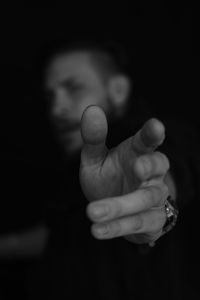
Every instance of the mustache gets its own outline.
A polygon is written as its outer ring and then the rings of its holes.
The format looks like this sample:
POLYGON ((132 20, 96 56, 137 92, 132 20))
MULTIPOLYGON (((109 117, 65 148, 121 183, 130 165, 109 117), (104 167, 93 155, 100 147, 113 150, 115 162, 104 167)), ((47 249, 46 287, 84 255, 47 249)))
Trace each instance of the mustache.
POLYGON ((80 120, 79 122, 71 120, 70 122, 70 120, 62 119, 55 119, 54 118, 53 123, 57 132, 58 130, 61 133, 65 133, 71 131, 80 129, 80 120))

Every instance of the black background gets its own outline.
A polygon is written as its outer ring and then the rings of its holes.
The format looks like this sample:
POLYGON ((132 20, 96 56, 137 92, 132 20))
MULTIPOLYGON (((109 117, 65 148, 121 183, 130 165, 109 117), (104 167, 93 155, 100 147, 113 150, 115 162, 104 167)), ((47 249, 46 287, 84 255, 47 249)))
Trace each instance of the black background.
POLYGON ((48 185, 48 178, 44 179, 44 174, 37 169, 47 168, 53 154, 51 146, 49 129, 44 110, 44 103, 39 90, 39 79, 36 72, 38 57, 43 46, 59 37, 72 38, 80 37, 115 40, 123 44, 132 55, 134 63, 134 92, 136 97, 143 98, 153 107, 154 116, 171 115, 189 122, 199 128, 198 89, 198 69, 199 57, 195 45, 195 52, 192 46, 192 42, 197 40, 198 30, 192 32, 192 8, 188 2, 164 2, 153 4, 147 1, 140 1, 139 4, 117 4, 109 6, 103 3, 95 4, 88 6, 77 3, 73 6, 68 3, 41 7, 22 5, 8 6, 1 9, 0 28, 0 62, 1 104, 0 115, 1 159, 2 163, 1 174, 3 178, 2 203, 2 224, 7 220, 6 225, 0 227, 4 230, 13 230, 20 222, 29 226, 30 222, 38 219, 37 212, 41 202, 35 193, 34 185, 37 179, 38 188, 46 183, 48 185), (31 212, 35 212, 35 218, 30 218, 31 212))
POLYGON ((198 106, 199 96, 198 86, 199 80, 198 72, 199 56, 197 44, 198 36, 197 23, 195 19, 195 28, 192 28, 192 10, 189 2, 161 1, 153 5, 151 1, 141 1, 137 4, 123 2, 119 5, 115 3, 109 7, 104 2, 86 6, 77 2, 73 6, 68 3, 44 7, 11 5, 6 7, 1 7, 0 16, 0 97, 1 183, 0 233, 18 231, 37 223, 43 214, 44 194, 37 195, 39 190, 44 191, 44 186, 52 183, 53 179, 48 177, 47 172, 42 170, 48 169, 51 158, 52 152, 48 126, 44 110, 44 104, 40 96, 36 74, 37 59, 41 49, 46 43, 59 37, 71 38, 84 36, 115 39, 125 45, 134 56, 134 87, 135 95, 145 99, 153 107, 154 116, 169 115, 183 119, 199 128, 199 110, 198 106))
MULTIPOLYGON (((109 38, 122 43, 133 57, 134 65, 134 92, 136 96, 143 98, 152 106, 155 116, 169 115, 178 117, 199 127, 199 115, 198 102, 199 98, 198 85, 198 70, 199 58, 196 45, 192 49, 192 42, 197 40, 198 32, 197 27, 192 33, 192 9, 189 2, 169 2, 153 3, 141 1, 140 4, 127 4, 123 3, 112 5, 102 3, 85 6, 78 3, 61 5, 36 6, 18 5, 1 8, 0 29, 0 62, 1 104, 0 115, 1 157, 3 162, 1 173, 4 178, 4 189, 8 195, 10 190, 10 183, 17 183, 10 196, 7 211, 10 210, 10 203, 14 202, 14 207, 23 213, 32 209, 31 201, 21 204, 11 199, 24 189, 24 195, 21 199, 29 195, 30 181, 33 185, 35 175, 30 176, 30 168, 41 168, 41 161, 45 168, 51 157, 48 126, 44 112, 44 104, 40 96, 36 70, 38 55, 45 44, 59 37, 71 38, 82 37, 100 39, 109 38), (19 185, 20 179, 22 183, 26 179, 25 183, 19 185), (29 176, 25 176, 27 171, 29 176)), ((17 222, 13 212, 12 218, 17 222)))
MULTIPOLYGON (((38 57, 45 44, 62 37, 69 39, 80 37, 115 40, 123 44, 132 56, 134 63, 134 92, 136 97, 145 99, 153 109, 154 115, 158 117, 165 115, 176 116, 199 127, 198 90, 198 53, 192 49, 192 11, 191 6, 186 2, 176 3, 164 2, 153 4, 147 1, 140 1, 139 4, 117 4, 108 6, 103 3, 95 4, 88 6, 77 3, 63 5, 59 4, 50 6, 8 6, 1 9, 0 28, 0 64, 1 102, 0 116, 1 156, 3 163, 1 173, 4 178, 3 190, 8 200, 3 202, 10 213, 10 206, 15 205, 8 224, 17 224, 16 210, 27 222, 30 218, 29 214, 33 207, 38 211, 38 201, 21 201, 12 200, 22 194, 21 199, 30 199, 30 189, 34 190, 35 175, 39 168, 46 167, 51 160, 52 152, 48 125, 44 111, 44 102, 40 95, 38 74, 36 73, 38 57), (35 173, 31 171, 31 167, 35 169, 35 173), (14 189, 10 188, 14 183, 14 189)), ((197 29, 193 38, 193 40, 197 41, 197 29)), ((39 181, 42 186, 44 182, 42 177, 39 181)), ((32 199, 39 199, 33 194, 32 199)), ((2 209, 3 214, 6 209, 2 209)))

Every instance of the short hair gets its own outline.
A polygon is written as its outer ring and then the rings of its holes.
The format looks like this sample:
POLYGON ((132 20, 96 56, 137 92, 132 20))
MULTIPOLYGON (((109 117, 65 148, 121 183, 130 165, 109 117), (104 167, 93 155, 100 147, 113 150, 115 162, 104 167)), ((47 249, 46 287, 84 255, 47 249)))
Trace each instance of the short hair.
POLYGON ((85 52, 91 54, 91 59, 94 64, 102 74, 104 78, 114 75, 119 74, 124 74, 129 75, 130 57, 126 47, 120 43, 110 40, 98 41, 94 39, 90 40, 85 39, 71 40, 69 41, 64 39, 62 40, 55 40, 45 45, 45 46, 40 53, 39 61, 39 67, 40 75, 42 75, 42 82, 44 81, 45 73, 48 68, 49 64, 53 61, 53 59, 60 55, 68 54, 76 52, 85 52))

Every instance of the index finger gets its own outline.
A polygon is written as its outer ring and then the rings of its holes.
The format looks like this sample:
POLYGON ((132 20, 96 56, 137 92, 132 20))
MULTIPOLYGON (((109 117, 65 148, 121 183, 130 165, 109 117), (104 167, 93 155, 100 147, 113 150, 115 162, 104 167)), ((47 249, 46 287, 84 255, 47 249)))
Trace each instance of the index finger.
POLYGON ((140 154, 151 152, 159 146, 163 141, 165 137, 165 128, 162 122, 157 119, 153 118, 149 120, 143 125, 143 126, 132 138, 132 146, 135 151, 140 154))

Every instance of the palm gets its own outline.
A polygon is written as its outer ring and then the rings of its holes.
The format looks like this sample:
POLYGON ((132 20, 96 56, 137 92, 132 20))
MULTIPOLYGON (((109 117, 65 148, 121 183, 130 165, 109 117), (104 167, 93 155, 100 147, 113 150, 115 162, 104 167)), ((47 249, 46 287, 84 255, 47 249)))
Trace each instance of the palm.
POLYGON ((137 155, 131 150, 130 141, 128 140, 115 148, 109 151, 107 149, 106 157, 104 158, 103 163, 93 165, 89 165, 81 166, 80 171, 80 179, 83 190, 88 200, 95 200, 113 196, 122 195, 130 192, 134 190, 138 187, 139 183, 138 179, 134 175, 131 167, 133 166, 134 159, 137 155))
POLYGON ((105 142, 107 134, 107 122, 105 114, 99 107, 93 106, 87 108, 83 115, 81 125, 82 134, 84 145, 81 156, 80 177, 80 182, 85 195, 89 201, 121 195, 129 193, 137 189, 141 183, 135 172, 135 164, 137 157, 152 150, 160 144, 164 136, 163 131, 163 127, 158 124, 157 121, 150 122, 145 126, 134 136, 124 141, 115 148, 108 150, 105 145, 105 142))
POLYGON ((92 227, 92 231, 95 237, 102 239, 120 236, 126 236, 130 240, 137 243, 143 243, 155 241, 162 233, 162 229, 166 219, 166 214, 164 210, 163 202, 168 195, 168 189, 163 180, 167 172, 169 165, 167 158, 163 154, 153 151, 164 141, 164 127, 162 123, 157 120, 153 119, 148 120, 136 134, 109 151, 105 146, 105 142, 107 134, 107 121, 104 113, 100 108, 92 106, 86 109, 81 120, 81 131, 84 143, 81 155, 80 176, 80 181, 84 194, 89 201, 95 201, 87 206, 87 213, 90 219, 95 223, 92 227))

